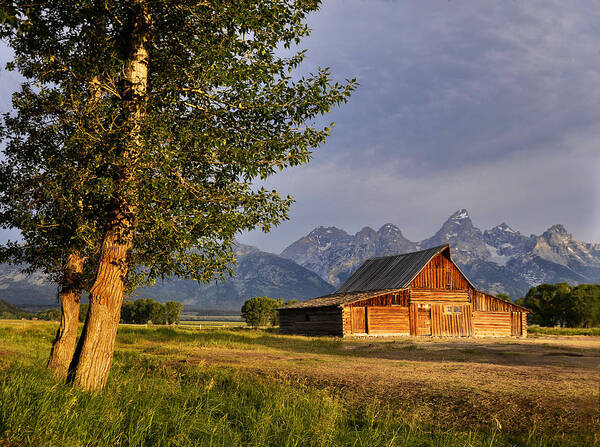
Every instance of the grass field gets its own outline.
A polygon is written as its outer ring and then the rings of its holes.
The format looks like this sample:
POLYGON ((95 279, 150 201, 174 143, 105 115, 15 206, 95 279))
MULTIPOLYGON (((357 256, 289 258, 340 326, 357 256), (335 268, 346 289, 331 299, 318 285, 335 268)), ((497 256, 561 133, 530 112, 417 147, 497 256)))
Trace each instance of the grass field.
POLYGON ((577 446, 600 445, 599 422, 599 388, 600 338, 592 336, 542 336, 523 339, 340 339, 281 336, 272 331, 240 328, 154 327, 120 327, 115 360, 107 389, 101 393, 83 393, 56 382, 44 369, 56 323, 0 320, 0 446, 238 446, 337 446, 577 446))
POLYGON ((528 329, 531 335, 564 335, 569 336, 573 335, 596 336, 600 336, 600 327, 586 328, 574 328, 552 327, 547 327, 533 326, 528 329))

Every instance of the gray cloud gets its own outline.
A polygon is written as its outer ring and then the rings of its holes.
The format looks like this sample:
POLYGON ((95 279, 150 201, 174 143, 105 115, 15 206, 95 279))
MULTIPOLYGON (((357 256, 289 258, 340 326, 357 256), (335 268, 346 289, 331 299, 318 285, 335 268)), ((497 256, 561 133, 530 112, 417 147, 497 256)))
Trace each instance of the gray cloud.
POLYGON ((600 120, 599 5, 590 1, 562 2, 480 2, 452 1, 414 2, 328 1, 312 19, 313 35, 305 46, 310 49, 309 66, 328 65, 341 76, 356 76, 362 84, 349 104, 333 113, 334 133, 307 168, 286 173, 269 183, 297 196, 291 219, 267 236, 255 232, 242 239, 276 251, 319 224, 336 225, 354 232, 364 225, 378 226, 388 221, 399 225, 410 239, 420 239, 433 233, 450 213, 459 208, 468 207, 476 224, 486 228, 505 220, 525 233, 538 232, 559 221, 582 240, 600 241, 599 134, 594 130, 600 120))
POLYGON ((470 210, 474 224, 486 229, 503 221, 525 234, 540 233, 554 223, 563 223, 576 237, 596 241, 600 239, 600 213, 597 205, 600 194, 600 179, 597 174, 600 163, 600 152, 597 147, 600 130, 594 128, 583 135, 569 136, 556 143, 551 149, 555 155, 549 158, 547 149, 512 154, 499 161, 474 164, 447 171, 441 170, 431 176, 412 176, 398 171, 392 167, 366 170, 352 165, 340 166, 328 161, 291 172, 271 181, 268 186, 275 187, 284 192, 295 193, 297 200, 290 220, 268 235, 256 232, 244 236, 243 241, 275 251, 308 232, 316 225, 335 225, 353 233, 366 225, 376 228, 387 222, 395 223, 402 229, 405 236, 415 241, 432 235, 454 210, 465 207, 470 210))

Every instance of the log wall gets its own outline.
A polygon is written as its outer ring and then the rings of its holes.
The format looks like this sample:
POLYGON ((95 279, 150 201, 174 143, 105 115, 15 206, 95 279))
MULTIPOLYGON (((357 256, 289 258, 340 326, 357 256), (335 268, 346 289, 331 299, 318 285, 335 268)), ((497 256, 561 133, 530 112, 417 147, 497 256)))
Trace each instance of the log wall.
POLYGON ((409 334, 409 311, 408 307, 394 306, 389 307, 366 307, 367 319, 367 326, 368 334, 379 335, 384 334, 407 335, 409 334))
POLYGON ((470 294, 469 290, 451 290, 429 289, 422 289, 418 290, 410 290, 410 303, 420 303, 443 302, 450 302, 465 303, 470 301, 470 294))
POLYGON ((495 312, 487 311, 474 311, 472 319, 473 325, 473 335, 481 337, 490 337, 511 336, 511 312, 505 312, 499 311, 495 312))
POLYGON ((413 289, 446 289, 465 290, 471 287, 466 278, 454 264, 454 263, 441 253, 440 253, 433 258, 413 280, 409 286, 413 289))
POLYGON ((351 312, 352 308, 349 306, 343 306, 342 311, 342 323, 343 335, 350 335, 351 333, 351 312))
POLYGON ((330 307, 328 308, 314 308, 284 309, 279 311, 279 315, 280 325, 279 332, 283 334, 296 334, 313 336, 319 335, 342 336, 344 333, 342 309, 338 307, 330 307))

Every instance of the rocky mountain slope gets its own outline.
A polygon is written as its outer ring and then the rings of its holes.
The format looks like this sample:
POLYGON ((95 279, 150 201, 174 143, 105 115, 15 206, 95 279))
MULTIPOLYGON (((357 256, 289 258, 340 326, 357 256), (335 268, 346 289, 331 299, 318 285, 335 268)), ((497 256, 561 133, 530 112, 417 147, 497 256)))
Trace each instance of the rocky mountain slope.
POLYGON ((48 282, 43 274, 37 273, 30 275, 21 273, 19 267, 6 264, 0 264, 0 299, 3 299, 13 304, 29 306, 44 305, 51 305, 57 303, 57 288, 55 284, 48 282))
MULTIPOLYGON (((368 258, 403 253, 449 243, 456 262, 478 288, 493 293, 505 292, 514 298, 522 297, 531 286, 545 282, 552 283, 564 281, 574 284, 600 281, 600 245, 578 241, 560 225, 554 225, 540 235, 525 236, 504 223, 483 232, 474 226, 467 211, 462 209, 450 216, 433 236, 419 242, 413 242, 404 237, 400 229, 392 224, 385 224, 378 231, 366 226, 353 236, 336 227, 318 227, 285 249, 280 256, 262 251, 254 247, 238 244, 235 249, 238 260, 234 276, 223 283, 202 285, 192 280, 168 279, 150 287, 138 289, 136 295, 163 301, 178 300, 192 307, 238 310, 246 298, 263 295, 287 299, 304 299, 327 294, 339 286, 368 258)), ((56 304, 56 287, 39 274, 27 276, 20 273, 17 267, 0 264, 0 298, 14 304, 27 306, 56 304)))
POLYGON ((189 306, 215 309, 216 308, 238 310, 246 299, 256 296, 268 296, 273 298, 294 299, 306 299, 332 292, 335 288, 313 272, 288 259, 269 253, 261 251, 254 247, 238 244, 235 251, 238 263, 234 270, 234 275, 225 282, 208 284, 200 284, 192 280, 179 280, 175 279, 159 282, 155 286, 141 288, 136 291, 136 295, 163 301, 174 299, 189 306))
POLYGON ((337 287, 365 260, 372 257, 401 253, 449 243, 456 262, 479 288, 494 293, 504 292, 515 298, 523 296, 531 286, 546 282, 567 281, 574 284, 586 282, 600 282, 600 244, 593 244, 577 241, 560 225, 554 225, 541 235, 524 236, 504 223, 483 232, 473 225, 467 210, 461 209, 450 216, 435 235, 419 242, 413 242, 405 238, 397 227, 391 224, 384 225, 377 232, 367 226, 353 236, 335 227, 318 227, 285 249, 280 256, 293 260, 318 274, 325 280, 337 287))
MULTIPOLYGON (((326 294, 334 290, 333 286, 325 281, 316 274, 292 261, 270 253, 263 252, 254 247, 238 244, 235 250, 238 263, 234 270, 236 274, 223 283, 201 284, 193 280, 168 279, 151 286, 138 289, 135 293, 135 297, 146 297, 161 301, 177 300, 191 307, 202 308, 239 310, 245 300, 254 296, 267 296, 286 299, 305 299, 326 294)), ((46 282, 43 275, 37 274, 29 276, 20 274, 15 266, 0 265, 0 298, 17 305, 47 305, 56 303, 56 285, 46 282)))

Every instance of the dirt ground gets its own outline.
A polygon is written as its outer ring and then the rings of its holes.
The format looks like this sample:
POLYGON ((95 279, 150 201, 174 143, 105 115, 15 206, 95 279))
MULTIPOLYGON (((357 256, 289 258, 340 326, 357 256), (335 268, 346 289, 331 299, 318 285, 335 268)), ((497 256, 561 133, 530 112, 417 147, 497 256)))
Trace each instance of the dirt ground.
POLYGON ((364 399, 376 398, 403 411, 419 412, 419 417, 428 416, 442 424, 461 425, 465 422, 502 427, 517 431, 556 424, 563 431, 597 430, 599 426, 600 380, 600 337, 531 337, 523 339, 437 339, 377 338, 344 340, 326 353, 313 353, 293 343, 281 343, 280 348, 271 340, 264 349, 249 349, 213 346, 190 347, 186 357, 177 360, 182 363, 219 365, 246 369, 283 380, 314 384, 334 389, 347 398, 364 399))

